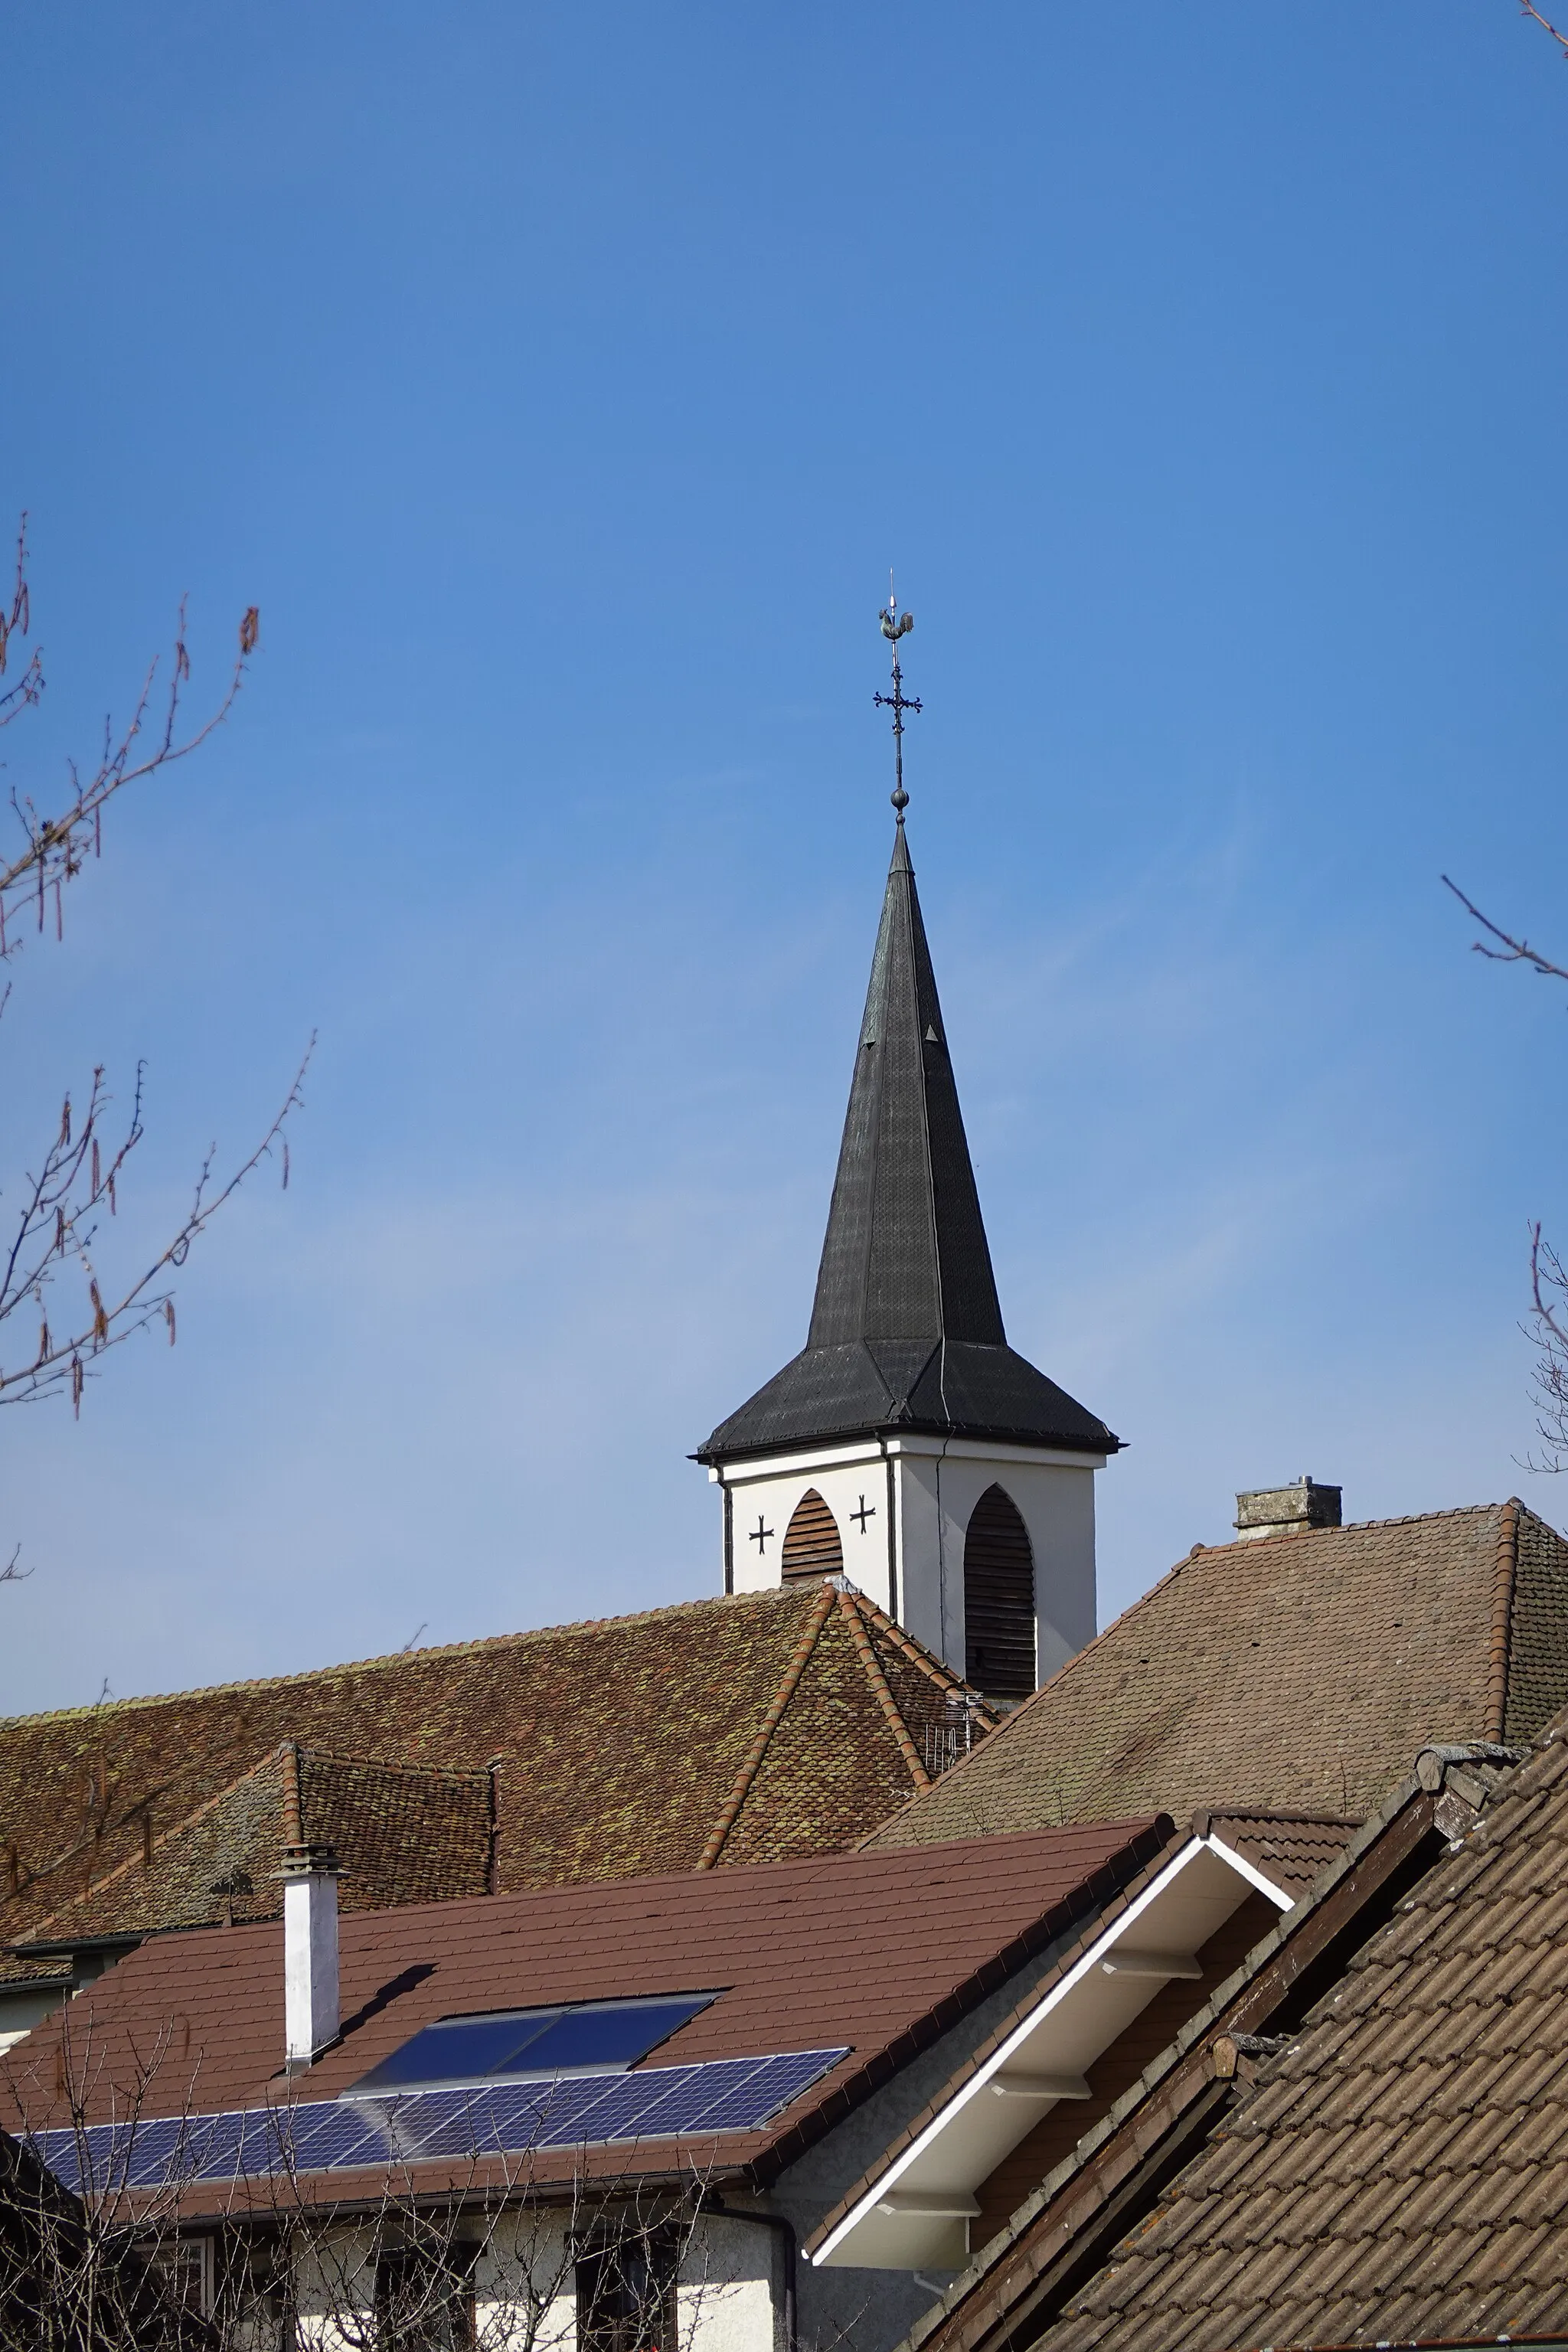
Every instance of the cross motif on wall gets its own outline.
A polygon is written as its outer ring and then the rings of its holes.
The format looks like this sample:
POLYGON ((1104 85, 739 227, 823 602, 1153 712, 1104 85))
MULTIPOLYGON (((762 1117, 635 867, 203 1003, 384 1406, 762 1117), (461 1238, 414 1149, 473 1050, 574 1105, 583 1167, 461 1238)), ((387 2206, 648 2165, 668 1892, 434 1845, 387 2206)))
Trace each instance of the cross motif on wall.
POLYGON ((763 1516, 760 1512, 756 1529, 751 1532, 749 1538, 758 1544, 760 1552, 763 1551, 767 1541, 773 1538, 774 1531, 765 1527, 763 1516))
POLYGON ((875 1507, 868 1507, 863 1493, 858 1497, 858 1509, 848 1514, 849 1518, 858 1524, 860 1532, 863 1537, 867 1532, 866 1523, 869 1517, 876 1515, 875 1507))

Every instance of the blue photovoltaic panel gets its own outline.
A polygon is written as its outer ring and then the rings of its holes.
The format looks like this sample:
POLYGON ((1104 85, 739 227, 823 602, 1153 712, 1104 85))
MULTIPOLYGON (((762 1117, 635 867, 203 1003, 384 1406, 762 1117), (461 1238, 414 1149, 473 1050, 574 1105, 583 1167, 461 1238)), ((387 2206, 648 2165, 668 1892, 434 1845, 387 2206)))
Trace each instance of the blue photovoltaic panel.
POLYGON ((421 2030, 353 2087, 350 2096, 375 2095, 425 2086, 478 2083, 487 2079, 555 2076, 567 2072, 588 2073, 631 2067, 717 1998, 707 1992, 653 2000, 629 2000, 454 2017, 441 2020, 421 2030))
POLYGON ((420 2162, 760 2128, 848 2053, 837 2048, 661 2068, 422 2091, 169 2119, 40 2133, 32 2137, 36 2151, 68 2188, 99 2197, 110 2189, 230 2180, 289 2170, 302 2173, 420 2162))

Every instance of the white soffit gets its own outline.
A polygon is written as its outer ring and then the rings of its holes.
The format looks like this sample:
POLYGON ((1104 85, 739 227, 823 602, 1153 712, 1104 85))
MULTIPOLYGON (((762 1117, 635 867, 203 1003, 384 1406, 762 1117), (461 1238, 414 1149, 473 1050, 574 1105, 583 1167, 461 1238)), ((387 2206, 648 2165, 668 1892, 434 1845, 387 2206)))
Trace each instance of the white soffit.
POLYGON ((892 2158, 810 2259, 817 2266, 908 2270, 966 2260, 967 2249, 954 2247, 954 2221, 976 2212, 975 2193, 999 2164, 1060 2100, 1089 2097, 1087 2074, 1169 1980, 1200 1975, 1194 1957, 1251 1894, 1260 1891, 1283 1911, 1296 1899, 1229 1846, 1212 1836, 1189 1841, 1060 1976, 1049 1980, 1026 2015, 910 2144, 892 2158))

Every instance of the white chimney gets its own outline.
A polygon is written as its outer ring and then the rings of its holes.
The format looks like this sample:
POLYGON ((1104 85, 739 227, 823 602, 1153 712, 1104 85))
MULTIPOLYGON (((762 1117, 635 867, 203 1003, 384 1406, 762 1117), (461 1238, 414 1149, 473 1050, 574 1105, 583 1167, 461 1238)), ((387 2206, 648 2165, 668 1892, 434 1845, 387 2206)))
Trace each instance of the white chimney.
POLYGON ((331 1846, 301 1844, 287 1847, 283 1855, 286 2068, 290 2073, 305 2069, 338 2034, 340 2018, 338 1861, 331 1846))

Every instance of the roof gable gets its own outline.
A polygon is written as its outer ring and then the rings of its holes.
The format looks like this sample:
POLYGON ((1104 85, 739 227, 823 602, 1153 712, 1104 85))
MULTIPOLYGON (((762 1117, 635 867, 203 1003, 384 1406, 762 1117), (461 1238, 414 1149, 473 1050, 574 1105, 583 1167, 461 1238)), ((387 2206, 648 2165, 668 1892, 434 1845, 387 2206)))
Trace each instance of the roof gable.
MULTIPOLYGON (((1370 1946, 1406 1891, 1442 1864, 1518 1756, 1487 1742, 1425 1750, 1375 1817, 1362 1827, 1303 1898, 1245 1954, 1207 2000, 1184 2019, 1165 2021, 1141 2071, 1115 2084, 1116 2097, 1081 2136, 1035 2147, 1032 2169, 1016 2175, 1007 2208, 989 2214, 992 2233, 942 2301, 918 2323, 900 2352, 1015 2352, 1036 2344, 1058 2347, 1053 2325, 1131 2231, 1131 2244, 1184 2163, 1209 2141, 1262 2055, 1299 2031, 1315 2006, 1330 2006, 1357 1953, 1370 1946)), ((1235 2344, 1203 2317, 1189 2336, 1178 2323, 1150 2343, 1235 2344)))

